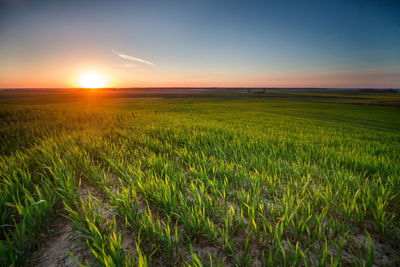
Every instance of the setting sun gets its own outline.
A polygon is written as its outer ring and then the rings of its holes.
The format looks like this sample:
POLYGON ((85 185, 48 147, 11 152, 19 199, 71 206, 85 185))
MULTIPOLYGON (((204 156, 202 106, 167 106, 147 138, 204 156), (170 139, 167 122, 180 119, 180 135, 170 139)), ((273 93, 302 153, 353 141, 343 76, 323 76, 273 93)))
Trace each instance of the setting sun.
POLYGON ((88 73, 86 73, 81 76, 79 80, 79 85, 84 88, 101 88, 105 87, 105 79, 100 75, 96 73, 92 72, 88 73))

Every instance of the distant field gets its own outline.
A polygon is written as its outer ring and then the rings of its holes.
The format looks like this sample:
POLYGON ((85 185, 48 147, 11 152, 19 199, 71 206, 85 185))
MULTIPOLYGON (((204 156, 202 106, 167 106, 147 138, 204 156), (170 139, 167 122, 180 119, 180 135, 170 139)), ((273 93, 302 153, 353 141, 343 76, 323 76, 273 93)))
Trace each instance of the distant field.
POLYGON ((207 90, 194 92, 142 90, 68 91, 53 92, 11 91, 0 92, 0 175, 1 183, 0 206, 0 266, 75 266, 79 264, 99 266, 216 266, 220 265, 255 266, 326 266, 357 265, 400 266, 400 93, 291 91, 207 90))

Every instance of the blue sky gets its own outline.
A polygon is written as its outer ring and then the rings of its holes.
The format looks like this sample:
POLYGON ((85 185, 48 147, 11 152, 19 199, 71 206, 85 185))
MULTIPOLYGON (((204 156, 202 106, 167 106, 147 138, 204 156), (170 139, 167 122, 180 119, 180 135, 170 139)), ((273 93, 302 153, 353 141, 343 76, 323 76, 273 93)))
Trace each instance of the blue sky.
POLYGON ((76 86, 75 79, 85 70, 94 70, 105 76, 111 86, 125 87, 134 86, 219 86, 326 87, 400 87, 400 1, 209 1, 205 0, 167 1, 56 1, 33 1, 0 0, 0 87, 61 87, 76 86))

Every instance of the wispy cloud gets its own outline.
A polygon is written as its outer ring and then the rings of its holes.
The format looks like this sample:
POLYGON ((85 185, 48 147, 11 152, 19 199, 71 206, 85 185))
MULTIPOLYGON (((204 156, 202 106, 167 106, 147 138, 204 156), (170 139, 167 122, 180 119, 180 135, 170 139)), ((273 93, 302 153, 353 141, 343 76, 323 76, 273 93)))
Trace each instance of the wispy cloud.
POLYGON ((112 53, 115 54, 124 59, 133 61, 145 64, 151 66, 155 66, 155 64, 147 60, 136 57, 131 56, 123 53, 114 49, 113 48, 112 53))

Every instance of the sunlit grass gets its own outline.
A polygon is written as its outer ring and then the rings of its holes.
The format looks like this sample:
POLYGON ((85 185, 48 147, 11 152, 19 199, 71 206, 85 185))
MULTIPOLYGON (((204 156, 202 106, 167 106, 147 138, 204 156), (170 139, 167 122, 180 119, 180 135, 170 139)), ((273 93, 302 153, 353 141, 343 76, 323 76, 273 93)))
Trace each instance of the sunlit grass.
MULTIPOLYGON (((271 266, 315 265, 328 266, 347 265, 398 264, 399 256, 394 244, 400 241, 397 234, 399 229, 400 143, 399 110, 392 108, 287 101, 284 97, 278 101, 259 98, 229 100, 209 98, 205 99, 159 100, 148 103, 126 103, 88 110, 77 105, 65 106, 56 103, 51 109, 40 105, 16 109, 12 106, 1 111, 1 149, 0 166, 1 184, 0 209, 2 233, 0 247, 1 265, 22 265, 27 263, 50 233, 55 214, 59 214, 73 224, 72 237, 79 245, 89 249, 98 265, 106 266, 157 265, 214 265, 231 264, 245 266, 256 264, 271 266), (135 246, 127 248, 121 244, 129 238, 135 246)), ((73 253, 68 252, 76 261, 84 265, 73 253)))

